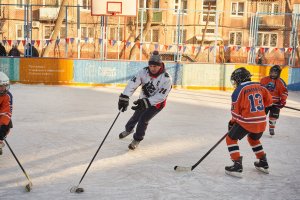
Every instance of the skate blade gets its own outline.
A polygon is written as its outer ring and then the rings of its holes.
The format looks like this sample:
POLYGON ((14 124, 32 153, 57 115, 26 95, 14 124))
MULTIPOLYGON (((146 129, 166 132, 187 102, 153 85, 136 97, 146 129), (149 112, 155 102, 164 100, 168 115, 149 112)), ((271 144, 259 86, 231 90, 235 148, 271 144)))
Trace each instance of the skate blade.
POLYGON ((269 173, 268 169, 265 169, 261 167, 256 167, 255 165, 255 167, 257 170, 266 174, 270 174, 269 173))
POLYGON ((225 173, 228 175, 232 176, 233 177, 242 178, 242 173, 240 172, 234 172, 226 171, 225 169, 225 173))

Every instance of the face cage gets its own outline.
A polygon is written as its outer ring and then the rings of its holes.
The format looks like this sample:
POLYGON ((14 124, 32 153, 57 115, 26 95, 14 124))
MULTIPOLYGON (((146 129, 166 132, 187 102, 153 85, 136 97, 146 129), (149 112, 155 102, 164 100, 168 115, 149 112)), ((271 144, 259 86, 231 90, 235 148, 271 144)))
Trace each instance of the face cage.
POLYGON ((0 92, 0 96, 1 96, 7 93, 10 88, 10 84, 5 84, 1 86, 5 86, 5 90, 1 91, 0 92))

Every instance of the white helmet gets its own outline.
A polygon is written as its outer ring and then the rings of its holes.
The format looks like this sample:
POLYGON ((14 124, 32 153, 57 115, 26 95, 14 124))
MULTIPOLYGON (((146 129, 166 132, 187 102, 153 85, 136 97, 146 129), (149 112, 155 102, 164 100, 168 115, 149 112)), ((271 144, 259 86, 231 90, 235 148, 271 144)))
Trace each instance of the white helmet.
POLYGON ((3 95, 9 90, 10 84, 8 76, 4 73, 2 72, 0 72, 0 86, 6 86, 5 90, 1 91, 0 90, 0 95, 3 95))

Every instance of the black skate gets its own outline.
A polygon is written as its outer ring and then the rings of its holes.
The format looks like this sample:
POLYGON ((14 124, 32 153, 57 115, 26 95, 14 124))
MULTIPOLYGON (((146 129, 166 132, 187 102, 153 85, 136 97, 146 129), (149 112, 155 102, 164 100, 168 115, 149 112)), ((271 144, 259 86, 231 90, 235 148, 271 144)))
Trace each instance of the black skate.
POLYGON ((266 154, 260 158, 259 161, 255 161, 254 164, 255 168, 260 171, 264 173, 269 174, 268 167, 269 169, 268 163, 266 158, 266 154))
POLYGON ((243 167, 242 164, 242 157, 240 157, 239 160, 233 160, 234 164, 231 166, 226 166, 225 169, 225 173, 232 176, 241 178, 242 176, 243 167))
POLYGON ((137 148, 138 144, 139 146, 140 141, 133 140, 129 145, 128 148, 132 150, 135 150, 133 149, 137 148))
POLYGON ((131 132, 127 132, 126 130, 122 132, 119 134, 119 139, 121 139, 126 137, 130 134, 133 133, 133 130, 129 131, 131 132))
POLYGON ((272 137, 273 135, 274 137, 275 133, 274 129, 269 129, 269 132, 272 137))

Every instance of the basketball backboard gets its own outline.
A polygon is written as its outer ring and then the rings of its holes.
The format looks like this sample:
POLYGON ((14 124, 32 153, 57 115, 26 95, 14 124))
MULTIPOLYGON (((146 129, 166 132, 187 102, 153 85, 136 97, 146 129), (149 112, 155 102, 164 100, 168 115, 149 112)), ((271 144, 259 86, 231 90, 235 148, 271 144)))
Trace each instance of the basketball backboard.
POLYGON ((137 4, 137 0, 92 0, 91 9, 91 15, 94 16, 137 16, 138 5, 137 4))

